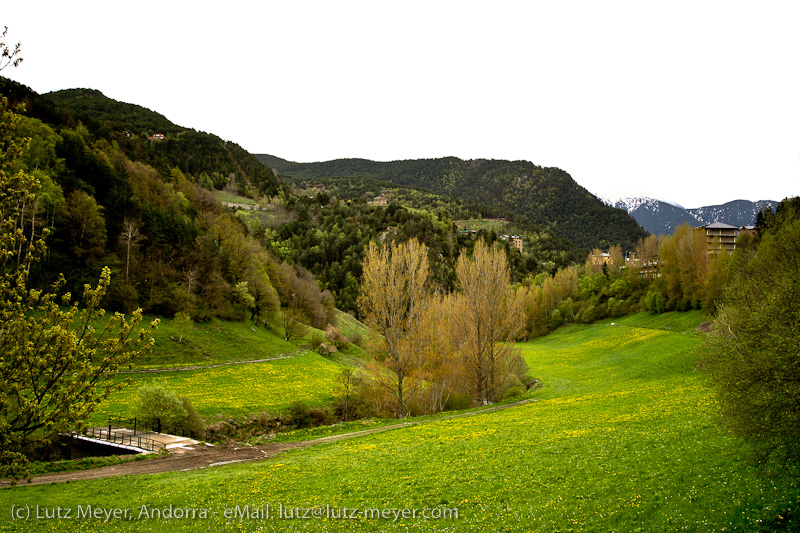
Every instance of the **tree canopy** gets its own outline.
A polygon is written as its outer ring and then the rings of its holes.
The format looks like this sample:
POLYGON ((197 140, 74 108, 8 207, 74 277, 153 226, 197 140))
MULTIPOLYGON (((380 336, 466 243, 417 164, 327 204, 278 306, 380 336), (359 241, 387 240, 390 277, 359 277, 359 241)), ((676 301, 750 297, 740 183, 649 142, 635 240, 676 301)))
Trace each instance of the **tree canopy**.
POLYGON ((718 390, 724 414, 731 428, 752 442, 761 454, 781 460, 797 460, 800 456, 800 246, 800 201, 796 198, 784 202, 763 233, 761 242, 739 247, 732 258, 731 279, 724 292, 724 300, 714 321, 709 339, 710 350, 705 363, 718 390))
POLYGON ((46 233, 37 236, 31 213, 35 213, 37 194, 42 185, 36 177, 21 170, 14 172, 12 168, 28 147, 28 139, 14 140, 10 134, 19 119, 17 111, 9 108, 7 98, 0 99, 0 298, 0 402, 0 475, 17 479, 29 476, 27 453, 35 443, 47 443, 59 432, 81 429, 87 418, 104 398, 121 385, 113 381, 114 372, 153 346, 144 329, 135 331, 142 318, 140 309, 129 318, 119 313, 105 319, 101 303, 110 282, 110 269, 104 267, 96 287, 86 284, 80 305, 69 292, 62 292, 66 281, 61 275, 48 291, 28 287, 31 266, 44 258, 46 233))

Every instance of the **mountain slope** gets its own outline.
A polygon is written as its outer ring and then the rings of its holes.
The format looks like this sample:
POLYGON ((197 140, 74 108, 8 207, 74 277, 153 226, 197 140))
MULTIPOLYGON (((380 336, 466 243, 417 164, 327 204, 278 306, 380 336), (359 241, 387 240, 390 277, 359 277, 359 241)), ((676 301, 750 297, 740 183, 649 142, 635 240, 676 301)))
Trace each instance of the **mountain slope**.
POLYGON ((223 140, 215 135, 175 125, 163 115, 140 106, 110 99, 97 90, 89 89, 66 89, 42 95, 62 109, 68 110, 88 127, 96 136, 113 138, 123 150, 129 153, 137 151, 137 158, 143 158, 155 166, 163 168, 177 167, 182 171, 192 175, 205 173, 216 182, 230 180, 241 194, 247 194, 248 187, 266 195, 276 195, 283 185, 277 177, 255 157, 233 142, 223 140), (163 140, 148 141, 149 137, 157 133, 166 135, 163 140))
POLYGON ((556 235, 569 240, 586 250, 596 247, 605 248, 618 243, 630 250, 646 232, 624 211, 606 205, 578 184, 563 169, 540 167, 526 161, 487 160, 482 159, 465 161, 454 157, 386 162, 378 162, 362 159, 344 159, 315 163, 296 163, 268 155, 257 155, 259 159, 282 174, 296 177, 315 178, 350 176, 363 176, 424 189, 513 212, 519 215, 528 223, 551 229, 556 235))
POLYGON ((619 200, 614 204, 617 208, 626 210, 642 227, 652 234, 671 234, 677 226, 687 223, 693 226, 701 225, 696 218, 685 209, 656 199, 640 197, 629 197, 619 200))
POLYGON ((614 203, 615 207, 626 211, 644 228, 652 234, 670 234, 674 232, 675 228, 685 223, 697 227, 715 222, 720 222, 737 226, 753 225, 759 212, 763 209, 770 209, 774 210, 778 203, 770 200, 763 200, 755 202, 744 200, 735 200, 724 204, 688 209, 655 199, 644 197, 626 197, 614 203))
POLYGON ((686 210, 703 224, 707 224, 715 222, 723 222, 728 224, 740 226, 751 225, 755 223, 756 217, 761 210, 767 208, 774 211, 779 202, 768 200, 762 200, 755 202, 744 200, 735 200, 724 204, 708 206, 686 210))
POLYGON ((107 97, 99 90, 78 88, 55 91, 44 95, 57 105, 71 110, 80 116, 82 120, 87 121, 121 131, 127 131, 133 133, 177 133, 187 129, 176 125, 160 114, 138 105, 120 102, 107 97))

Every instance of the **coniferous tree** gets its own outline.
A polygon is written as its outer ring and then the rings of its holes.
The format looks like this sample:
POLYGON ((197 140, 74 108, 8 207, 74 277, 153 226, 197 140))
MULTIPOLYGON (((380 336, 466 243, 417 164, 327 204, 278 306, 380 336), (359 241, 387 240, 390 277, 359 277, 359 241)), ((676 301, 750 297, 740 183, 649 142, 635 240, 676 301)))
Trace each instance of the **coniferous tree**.
POLYGON ((25 209, 33 204, 40 185, 37 179, 24 171, 10 172, 16 160, 27 148, 27 141, 15 142, 9 135, 19 115, 8 107, 7 98, 0 99, 0 192, 0 293, 0 401, 0 476, 16 479, 30 477, 27 452, 33 440, 47 444, 57 432, 81 429, 87 418, 102 400, 121 385, 113 381, 114 372, 152 346, 152 339, 145 341, 146 332, 135 330, 142 318, 140 309, 129 318, 117 313, 97 332, 94 326, 104 313, 100 305, 110 281, 110 270, 104 267, 96 288, 86 285, 81 308, 68 294, 58 296, 66 281, 61 276, 48 292, 29 287, 30 267, 42 258, 46 248, 43 238, 31 238, 25 232, 24 217, 25 209), (19 244, 27 244, 23 261, 16 261, 19 244))

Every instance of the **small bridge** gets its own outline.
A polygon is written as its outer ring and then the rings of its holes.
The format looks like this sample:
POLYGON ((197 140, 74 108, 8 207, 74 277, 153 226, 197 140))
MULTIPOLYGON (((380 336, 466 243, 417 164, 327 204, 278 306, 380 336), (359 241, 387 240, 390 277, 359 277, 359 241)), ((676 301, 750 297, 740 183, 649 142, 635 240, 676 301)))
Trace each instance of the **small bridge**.
POLYGON ((73 433, 67 435, 75 439, 114 447, 131 451, 138 453, 157 452, 163 452, 167 451, 167 443, 160 439, 152 438, 151 434, 136 434, 132 431, 124 428, 115 429, 101 428, 88 428, 84 434, 73 433))
POLYGON ((87 428, 82 434, 74 432, 63 435, 76 440, 124 450, 128 453, 152 453, 167 452, 174 448, 185 448, 199 442, 189 437, 149 431, 144 431, 119 427, 109 426, 100 428, 87 428))

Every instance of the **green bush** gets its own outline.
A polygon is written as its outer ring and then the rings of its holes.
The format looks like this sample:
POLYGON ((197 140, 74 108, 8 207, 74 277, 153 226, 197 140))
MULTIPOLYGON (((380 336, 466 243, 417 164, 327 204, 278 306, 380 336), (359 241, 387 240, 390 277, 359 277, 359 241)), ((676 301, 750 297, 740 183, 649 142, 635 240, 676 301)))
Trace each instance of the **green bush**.
POLYGON ((662 293, 658 291, 651 291, 647 293, 645 299, 645 303, 647 307, 648 311, 654 314, 658 314, 662 313, 666 311, 667 305, 666 301, 662 293))
POLYGON ((311 427, 313 424, 313 419, 311 415, 311 410, 308 405, 300 401, 293 402, 289 408, 289 415, 293 424, 299 428, 311 427))
POLYGON ((185 421, 189 414, 184 407, 183 403, 176 393, 159 383, 146 383, 139 387, 137 401, 135 409, 136 415, 139 419, 148 424, 153 425, 160 419, 162 425, 178 425, 185 421))
POLYGON ((516 385, 507 389, 503 395, 503 399, 505 400, 509 399, 518 398, 524 395, 525 391, 523 387, 516 385))
POLYGON ((472 406, 472 398, 468 394, 460 392, 455 392, 450 394, 449 398, 445 403, 443 411, 450 411, 467 409, 472 406))
POLYGON ((348 337, 348 341, 352 344, 362 348, 364 347, 364 343, 362 334, 358 332, 354 332, 348 337))
POLYGON ((188 413, 184 420, 178 425, 186 429, 191 430, 201 434, 205 430, 205 426, 197 411, 193 406, 189 398, 184 396, 180 397, 183 408, 188 413))
POLYGON ((312 350, 318 351, 319 347, 324 343, 326 339, 322 334, 318 332, 314 332, 311 336, 310 343, 312 350))

